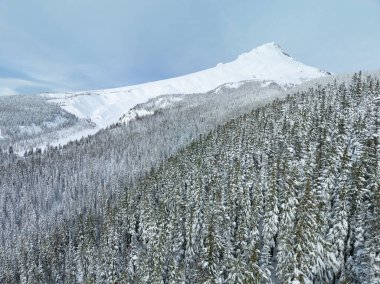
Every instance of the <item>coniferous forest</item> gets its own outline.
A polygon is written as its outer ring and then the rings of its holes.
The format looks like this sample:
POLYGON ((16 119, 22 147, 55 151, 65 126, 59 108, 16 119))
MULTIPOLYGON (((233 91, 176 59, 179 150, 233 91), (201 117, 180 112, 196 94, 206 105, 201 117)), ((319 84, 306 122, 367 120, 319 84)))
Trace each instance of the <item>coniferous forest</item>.
MULTIPOLYGON (((117 143, 102 133, 57 149, 27 153, 25 159, 19 159, 12 153, 2 153, 1 172, 9 174, 0 180, 1 196, 0 283, 368 283, 380 283, 380 80, 357 72, 349 81, 324 84, 295 92, 250 110, 230 108, 239 115, 231 120, 233 114, 224 118, 202 117, 203 132, 198 124, 177 123, 177 127, 192 127, 187 137, 168 141, 182 141, 176 150, 162 153, 151 143, 156 164, 139 152, 140 146, 136 144, 122 156, 100 144, 110 147, 117 143), (73 161, 77 170, 84 163, 94 170, 72 171, 73 161), (124 175, 115 171, 116 164, 126 166, 124 175), (102 151, 113 159, 102 164, 102 151), (101 203, 92 192, 106 199, 101 203), (47 218, 45 212, 55 213, 47 218), (150 166, 149 172, 143 170, 150 166)), ((119 133, 140 135, 153 131, 147 127, 135 132, 129 132, 132 126, 116 124, 112 130, 116 142, 119 133)), ((133 123, 142 123, 158 117, 149 117, 133 123)), ((162 124, 157 131, 164 129, 168 124, 162 124)), ((162 145, 168 143, 163 135, 162 145)))

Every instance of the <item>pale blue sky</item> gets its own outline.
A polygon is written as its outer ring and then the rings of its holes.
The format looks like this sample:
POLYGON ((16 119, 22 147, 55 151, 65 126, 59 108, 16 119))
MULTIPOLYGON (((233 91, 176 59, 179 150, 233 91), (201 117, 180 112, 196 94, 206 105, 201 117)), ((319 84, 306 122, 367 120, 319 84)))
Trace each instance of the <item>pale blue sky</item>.
POLYGON ((290 1, 278 0, 135 0, 0 0, 0 94, 21 93, 33 93, 45 91, 80 90, 123 86, 182 75, 214 66, 220 62, 227 62, 261 44, 273 41, 278 43, 291 55, 302 62, 336 73, 380 68, 380 0, 321 0, 317 1, 295 0, 290 1))

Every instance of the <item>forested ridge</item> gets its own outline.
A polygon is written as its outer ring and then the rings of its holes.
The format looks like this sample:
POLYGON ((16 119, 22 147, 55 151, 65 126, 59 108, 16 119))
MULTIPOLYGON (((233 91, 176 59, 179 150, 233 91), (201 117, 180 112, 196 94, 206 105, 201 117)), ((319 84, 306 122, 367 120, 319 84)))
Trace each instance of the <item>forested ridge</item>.
POLYGON ((72 219, 65 219, 47 235, 35 235, 10 255, 7 250, 0 250, 0 282, 16 283, 258 283, 380 283, 380 237, 379 130, 380 84, 378 79, 362 77, 360 73, 354 75, 351 82, 321 86, 297 93, 254 110, 227 123, 195 141, 135 183, 130 183, 114 202, 119 205, 109 208, 102 219, 95 214, 79 215, 72 219))
MULTIPOLYGON (((62 147, 48 147, 42 151, 38 149, 27 151, 23 157, 16 155, 10 146, 9 151, 0 151, 0 275, 3 282, 17 282, 20 271, 20 253, 26 245, 35 253, 40 253, 42 241, 59 232, 66 221, 70 229, 90 216, 98 224, 105 218, 105 214, 117 204, 123 194, 126 184, 133 184, 137 178, 143 176, 162 161, 186 145, 200 134, 206 133, 220 124, 249 111, 252 107, 260 105, 282 95, 280 86, 273 84, 267 84, 262 88, 262 82, 247 82, 236 88, 224 88, 204 94, 196 94, 181 96, 181 100, 176 102, 162 110, 159 105, 152 115, 142 118, 138 118, 126 124, 120 123, 99 132, 95 135, 72 142, 62 147)), ((158 103, 153 100, 138 107, 153 107, 158 103)), ((166 97, 157 98, 161 103, 166 97)), ((44 278, 43 282, 55 282, 44 278)))

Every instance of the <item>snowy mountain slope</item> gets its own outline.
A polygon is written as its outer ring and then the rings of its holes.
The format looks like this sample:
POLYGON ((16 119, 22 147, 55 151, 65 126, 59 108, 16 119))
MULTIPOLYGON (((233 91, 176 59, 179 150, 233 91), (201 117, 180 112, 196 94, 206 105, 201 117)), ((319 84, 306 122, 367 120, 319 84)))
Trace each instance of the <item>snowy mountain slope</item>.
MULTIPOLYGON (((195 93, 190 95, 182 94, 163 95, 150 99, 146 102, 136 105, 121 117, 119 118, 118 123, 127 123, 149 116, 154 115, 157 111, 161 111, 173 107, 179 107, 184 108, 205 107, 210 113, 212 106, 218 105, 225 113, 220 115, 226 115, 227 111, 227 105, 238 104, 242 107, 245 105, 259 105, 262 103, 268 102, 276 98, 282 97, 284 88, 272 81, 263 81, 247 80, 243 81, 223 84, 212 90, 204 93, 195 93), (250 97, 250 99, 244 98, 246 97, 250 97)), ((181 113, 186 111, 182 108, 181 113)))
POLYGON ((224 64, 220 63, 215 67, 202 71, 179 77, 143 84, 119 88, 92 91, 88 92, 53 94, 46 94, 53 102, 57 102, 67 111, 75 115, 79 118, 89 119, 97 125, 93 131, 107 126, 118 121, 118 119, 136 105, 154 97, 165 94, 182 94, 201 93, 209 91, 227 83, 235 83, 247 80, 260 80, 273 81, 283 86, 297 84, 312 79, 330 74, 316 68, 307 66, 297 61, 285 53, 280 46, 274 43, 269 43, 258 47, 247 53, 241 55, 234 61, 224 64))

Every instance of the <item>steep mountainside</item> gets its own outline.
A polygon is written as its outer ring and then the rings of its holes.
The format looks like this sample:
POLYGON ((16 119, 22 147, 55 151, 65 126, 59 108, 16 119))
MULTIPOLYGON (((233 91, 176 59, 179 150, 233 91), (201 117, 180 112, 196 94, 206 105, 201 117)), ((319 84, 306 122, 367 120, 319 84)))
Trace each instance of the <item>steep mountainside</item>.
MULTIPOLYGON (((49 235, 34 234, 12 250, 7 246, 0 249, 0 282, 46 282, 71 283, 75 282, 112 283, 380 283, 380 146, 379 142, 380 120, 380 78, 362 78, 360 74, 355 74, 350 83, 325 85, 288 96, 230 121, 192 143, 137 183, 126 184, 125 192, 118 198, 117 207, 108 209, 107 218, 99 218, 94 212, 71 219, 62 219, 49 235)), ((134 123, 155 117, 149 116, 130 122, 134 123)), ((51 158, 61 153, 52 151, 51 158)))

